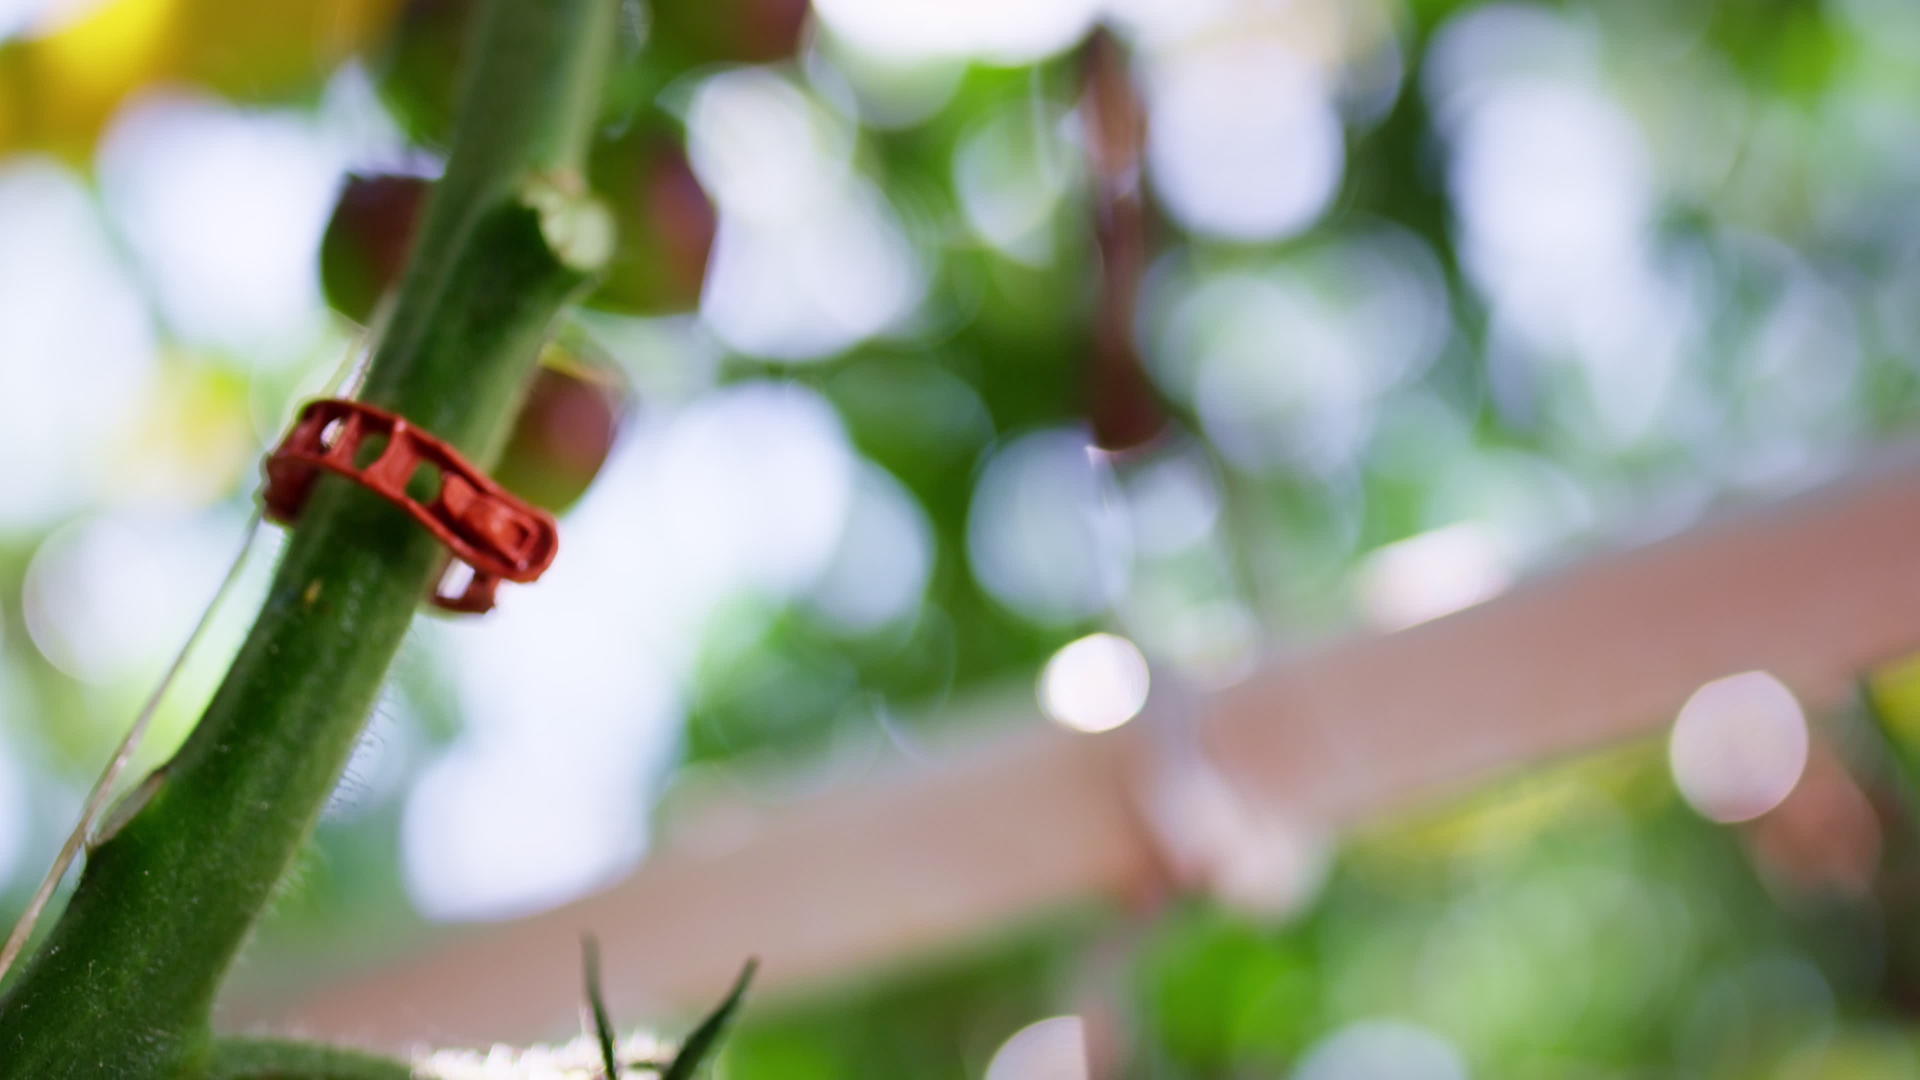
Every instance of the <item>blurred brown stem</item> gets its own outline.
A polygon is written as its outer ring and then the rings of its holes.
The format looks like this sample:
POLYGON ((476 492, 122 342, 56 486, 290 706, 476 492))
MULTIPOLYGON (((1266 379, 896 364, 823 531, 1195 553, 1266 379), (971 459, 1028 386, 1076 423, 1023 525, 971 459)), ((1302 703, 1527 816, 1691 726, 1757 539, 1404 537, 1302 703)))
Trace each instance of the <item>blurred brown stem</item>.
POLYGON ((1083 54, 1083 116, 1093 190, 1095 234, 1101 271, 1087 386, 1089 414, 1096 444, 1107 450, 1127 450, 1152 440, 1165 425, 1165 417, 1135 343, 1135 323, 1139 293, 1148 259, 1148 226, 1140 180, 1147 122, 1132 81, 1125 50, 1109 31, 1099 30, 1089 39, 1083 54))

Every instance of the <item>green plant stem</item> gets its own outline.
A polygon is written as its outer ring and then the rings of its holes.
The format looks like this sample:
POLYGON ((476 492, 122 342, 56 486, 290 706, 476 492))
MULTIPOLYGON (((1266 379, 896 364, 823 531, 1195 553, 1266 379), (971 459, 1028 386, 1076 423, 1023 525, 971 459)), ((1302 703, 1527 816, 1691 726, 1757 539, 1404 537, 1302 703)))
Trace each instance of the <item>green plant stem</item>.
MULTIPOLYGON (((123 827, 93 852, 67 910, 0 1001, 0 1078, 112 1077, 127 1080, 205 1076, 213 1058, 208 1020, 218 984, 307 837, 362 728, 393 655, 444 557, 435 539, 396 509, 347 482, 328 475, 317 486, 293 535, 266 601, 232 668, 185 746, 141 790, 145 801, 123 827)), ((603 258, 610 237, 578 178, 615 38, 616 0, 490 0, 476 30, 452 149, 361 397, 406 416, 485 463, 504 441, 544 335, 561 307, 603 258)))

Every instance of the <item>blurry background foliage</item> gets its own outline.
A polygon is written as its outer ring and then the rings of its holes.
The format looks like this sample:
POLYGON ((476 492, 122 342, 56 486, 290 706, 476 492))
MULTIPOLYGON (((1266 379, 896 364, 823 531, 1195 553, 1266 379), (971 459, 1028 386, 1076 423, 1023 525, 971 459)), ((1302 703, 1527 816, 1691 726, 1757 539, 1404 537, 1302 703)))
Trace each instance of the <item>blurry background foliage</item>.
MULTIPOLYGON (((1159 678, 1202 689, 1232 681, 1266 650, 1353 627, 1396 628, 1477 601, 1543 565, 1679 528, 1723 500, 1802 487, 1912 425, 1920 379, 1920 7, 1905 0, 1625 0, 1556 4, 1427 0, 668 0, 627 9, 629 62, 608 102, 592 180, 623 228, 617 266, 561 336, 502 475, 567 515, 567 554, 539 588, 512 590, 495 618, 418 629, 306 869, 263 935, 246 978, 263 989, 370 960, 434 921, 500 918, 560 903, 636 864, 654 819, 692 790, 771 799, 753 779, 778 766, 823 787, 895 765, 987 711, 947 705, 1034 681, 1055 651, 1099 629, 1133 641, 1159 678)), ((217 582, 252 506, 258 453, 299 400, 332 380, 401 258, 417 198, 435 173, 468 5, 455 0, 0 0, 0 911, 22 903, 92 774, 217 582)), ((1920 678, 1907 671, 1876 687, 1889 746, 1856 717, 1835 729, 1867 779, 1840 792, 1818 844, 1715 823, 1683 799, 1662 745, 1539 771, 1461 806, 1349 837, 1334 857, 1304 844, 1285 885, 1179 902, 1147 919, 1101 910, 1016 929, 999 946, 754 1012, 727 1056, 730 1077, 1026 1076, 1067 1013, 1115 1024, 1137 1075, 1163 1077, 1920 1077, 1913 834, 1897 769, 1920 729, 1920 678)), ((1041 684, 1055 719, 1086 728, 1126 719, 1130 652, 1099 637, 1041 684)), ((269 557, 259 551, 148 748, 166 753, 237 642, 269 557)))

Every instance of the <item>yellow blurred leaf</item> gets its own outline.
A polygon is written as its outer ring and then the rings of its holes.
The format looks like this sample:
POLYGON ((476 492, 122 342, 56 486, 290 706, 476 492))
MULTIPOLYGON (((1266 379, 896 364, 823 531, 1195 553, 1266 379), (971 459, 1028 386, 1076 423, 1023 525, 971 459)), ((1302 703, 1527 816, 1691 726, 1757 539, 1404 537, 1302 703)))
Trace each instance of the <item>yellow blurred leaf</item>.
POLYGON ((399 0, 287 0, 265 4, 254 0, 181 0, 180 27, 181 77, 243 100, 278 97, 298 92, 324 78, 338 64, 384 31, 399 7, 399 0))
POLYGON ((153 85, 174 82, 200 85, 241 100, 280 98, 309 91, 346 58, 383 32, 399 8, 399 0, 289 0, 269 4, 238 0, 109 0, 73 21, 0 51, 0 150, 28 148, 47 150, 78 164, 86 163, 100 134, 126 99, 153 85))
POLYGON ((1871 673, 1867 681, 1874 705, 1889 735, 1910 746, 1920 745, 1920 654, 1877 667, 1871 673))
POLYGON ((167 76, 171 66, 173 29, 180 0, 109 0, 87 14, 45 36, 24 43, 15 126, 17 141, 53 152, 81 164, 89 158, 94 141, 123 101, 137 89, 167 76))

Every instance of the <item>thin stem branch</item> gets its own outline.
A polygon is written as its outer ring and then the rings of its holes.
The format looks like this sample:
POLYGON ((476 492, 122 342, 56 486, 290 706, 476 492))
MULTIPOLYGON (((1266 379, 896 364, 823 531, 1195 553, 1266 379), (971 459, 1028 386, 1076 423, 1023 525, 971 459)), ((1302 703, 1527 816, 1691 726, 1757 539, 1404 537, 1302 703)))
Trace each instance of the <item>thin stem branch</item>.
POLYGON ((175 657, 143 705, 85 799, 78 822, 63 843, 49 869, 0 949, 0 980, 4 978, 32 936, 36 923, 83 846, 92 847, 103 839, 96 832, 117 789, 118 780, 138 750, 160 706, 227 595, 239 579, 261 523, 261 516, 257 510, 244 527, 242 544, 229 569, 175 657))

